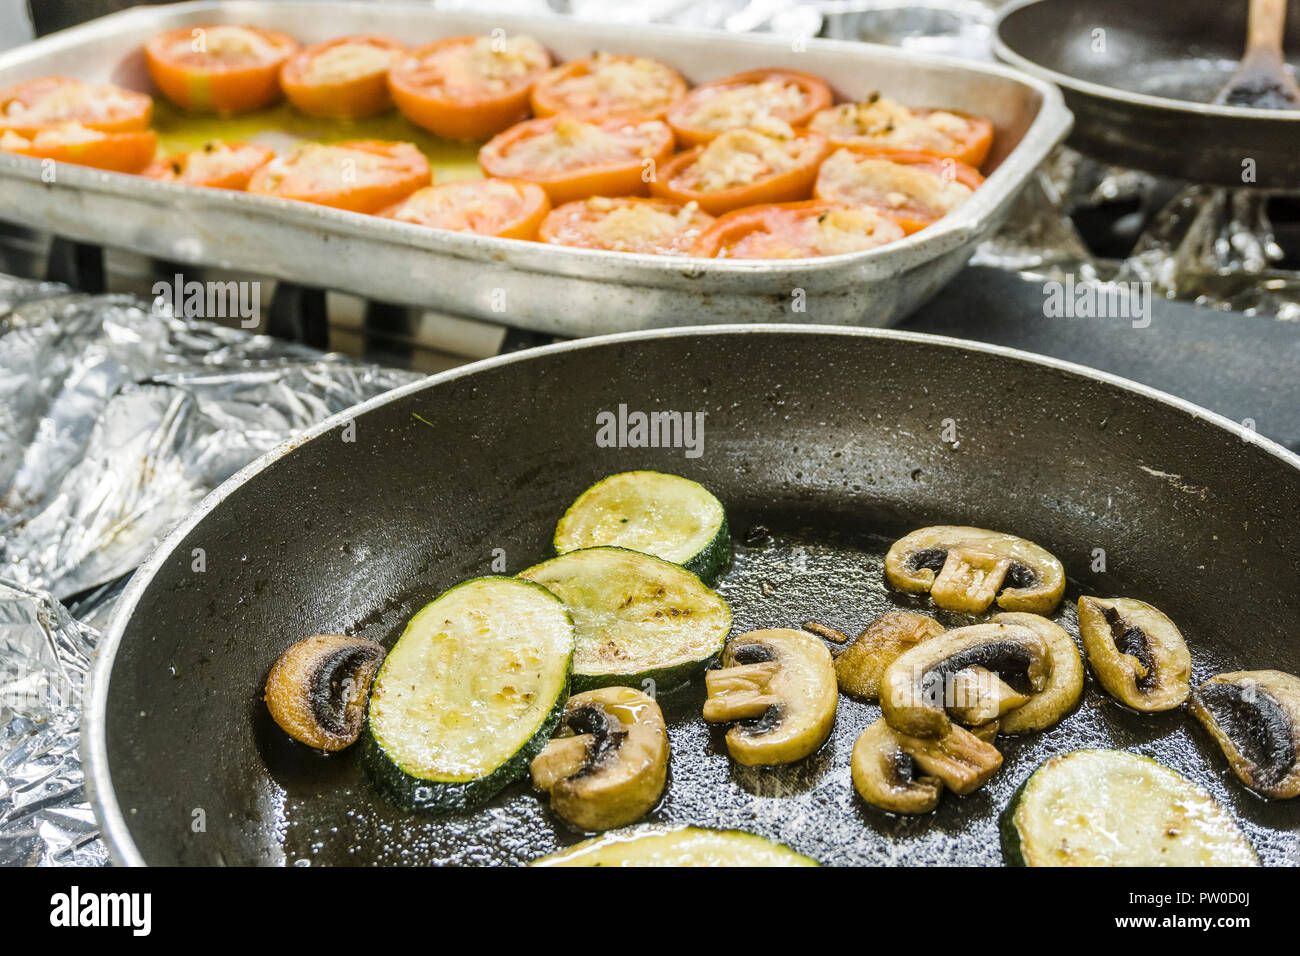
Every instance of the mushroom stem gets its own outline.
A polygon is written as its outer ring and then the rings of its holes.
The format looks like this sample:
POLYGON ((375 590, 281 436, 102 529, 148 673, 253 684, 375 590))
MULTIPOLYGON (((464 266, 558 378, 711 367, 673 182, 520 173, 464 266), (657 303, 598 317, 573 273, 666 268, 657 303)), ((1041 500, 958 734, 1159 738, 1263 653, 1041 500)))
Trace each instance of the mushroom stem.
POLYGON ((925 773, 942 781, 949 789, 958 794, 967 794, 983 785, 1002 764, 1002 756, 996 748, 963 728, 953 724, 948 733, 936 739, 917 738, 897 733, 899 745, 925 773))
POLYGON ((766 688, 779 669, 777 661, 765 661, 760 663, 739 665, 706 672, 706 686, 708 695, 703 712, 704 720, 711 722, 726 722, 762 716, 769 707, 779 703, 779 698, 766 692, 766 688))
POLYGON ((550 791, 557 782, 573 775, 582 770, 588 758, 590 748, 595 739, 590 733, 572 736, 552 738, 531 764, 531 772, 534 785, 541 790, 550 791))

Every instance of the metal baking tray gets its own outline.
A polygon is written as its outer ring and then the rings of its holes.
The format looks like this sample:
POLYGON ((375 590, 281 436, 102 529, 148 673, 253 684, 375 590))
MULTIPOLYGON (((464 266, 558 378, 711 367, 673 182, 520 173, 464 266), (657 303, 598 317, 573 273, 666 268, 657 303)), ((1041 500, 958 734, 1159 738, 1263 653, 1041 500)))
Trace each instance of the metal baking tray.
POLYGON ((977 243, 1000 225, 1016 195, 1045 156, 1068 133, 1072 118, 1055 86, 1011 70, 864 44, 657 27, 587 23, 561 18, 437 11, 412 4, 231 1, 132 8, 0 54, 0 87, 45 74, 60 74, 150 91, 140 46, 161 30, 218 22, 241 23, 285 31, 309 43, 348 33, 389 33, 412 45, 447 35, 503 30, 533 34, 562 61, 600 51, 638 53, 668 62, 695 83, 759 66, 805 69, 826 79, 840 96, 858 99, 877 89, 915 106, 941 106, 987 116, 996 125, 986 184, 956 212, 917 234, 878 250, 814 259, 747 262, 673 258, 588 250, 446 232, 287 200, 163 183, 72 166, 60 166, 53 182, 45 182, 39 160, 0 153, 0 218, 83 241, 108 244, 177 262, 234 269, 569 337, 703 323, 776 321, 884 326, 915 309, 957 273, 977 243))

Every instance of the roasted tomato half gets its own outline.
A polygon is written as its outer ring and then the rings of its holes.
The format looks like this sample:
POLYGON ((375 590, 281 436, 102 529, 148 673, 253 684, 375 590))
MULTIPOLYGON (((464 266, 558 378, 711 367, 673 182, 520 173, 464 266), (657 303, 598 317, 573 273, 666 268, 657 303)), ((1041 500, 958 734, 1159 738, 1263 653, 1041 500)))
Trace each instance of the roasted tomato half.
POLYGON ((157 159, 143 171, 143 175, 163 181, 189 185, 238 190, 245 189, 253 173, 275 157, 273 150, 266 146, 254 143, 227 143, 220 141, 210 141, 198 149, 176 153, 157 159))
POLYGON ((240 113, 262 108, 278 100, 281 94, 279 76, 282 66, 298 49, 297 41, 285 34, 252 27, 229 25, 209 25, 168 31, 151 37, 144 46, 145 60, 151 77, 161 93, 178 106, 189 110, 224 113, 240 113))
POLYGON ((669 200, 653 198, 598 196, 565 204, 553 210, 542 223, 538 238, 547 243, 585 248, 660 255, 688 255, 696 238, 715 220, 693 203, 683 205, 669 200))
POLYGON ((399 110, 411 121, 443 137, 471 140, 488 138, 529 116, 529 95, 535 80, 551 66, 551 55, 536 39, 522 35, 510 37, 484 36, 462 36, 445 38, 420 48, 399 59, 388 74, 389 89, 399 110))
POLYGON ((649 183, 667 163, 673 147, 673 132, 662 121, 613 119, 590 122, 563 115, 516 124, 491 140, 479 151, 479 163, 489 176, 523 179, 544 187, 555 206, 593 195, 614 196, 647 193, 649 183))
POLYGON ((568 62, 545 73, 535 82, 531 95, 532 110, 537 117, 544 117, 563 113, 586 119, 595 119, 612 117, 662 118, 671 104, 684 95, 688 86, 682 76, 670 67, 656 60, 636 56, 599 53, 592 57, 568 62))
POLYGON ((895 221, 869 208, 855 208, 814 200, 803 202, 751 207, 723 215, 704 231, 693 246, 692 255, 709 258, 774 259, 816 257, 869 250, 904 237, 903 230, 895 221))
POLYGON ((281 69, 280 84, 286 96, 295 108, 314 117, 353 118, 375 114, 391 107, 392 101, 388 88, 388 71, 405 51, 403 46, 391 38, 375 35, 357 35, 338 38, 303 49, 288 60, 281 69))
POLYGON ((136 130, 124 132, 103 132, 72 123, 41 129, 28 138, 9 130, 0 135, 0 151, 124 173, 138 173, 146 167, 154 157, 157 147, 156 134, 151 130, 136 130))
POLYGON ((95 85, 64 77, 50 76, 23 82, 0 92, 0 132, 9 131, 28 138, 43 129, 66 124, 76 124, 87 129, 103 132, 121 132, 142 130, 148 127, 152 112, 152 100, 148 95, 109 84, 95 85))
POLYGON ((525 181, 502 179, 486 179, 452 182, 420 189, 401 202, 381 212, 385 217, 430 227, 489 236, 527 240, 537 239, 539 227, 551 207, 547 193, 539 186, 525 181))
POLYGON ((988 120, 947 110, 911 109, 888 98, 874 94, 868 100, 858 103, 845 103, 819 111, 809 122, 808 127, 827 136, 833 146, 864 146, 925 152, 951 158, 978 169, 987 157, 993 140, 993 126, 988 120))
POLYGON ((775 120, 782 125, 799 126, 807 122, 814 114, 830 105, 832 97, 829 87, 820 79, 810 74, 794 70, 760 69, 745 72, 706 83, 696 88, 669 108, 666 118, 683 146, 694 146, 708 141, 727 130, 742 127, 765 129, 775 120))
POLYGON ((331 145, 305 144, 292 153, 274 159, 253 173, 247 188, 250 192, 309 202, 359 212, 372 213, 394 204, 431 181, 430 167, 424 155, 412 144, 399 142, 367 141, 350 141, 331 145))
POLYGON ((983 180, 975 169, 955 160, 918 152, 853 147, 836 150, 822 163, 814 189, 815 198, 853 206, 868 206, 896 220, 909 235, 947 215, 971 197, 983 180))
POLYGON ((718 215, 746 206, 796 201, 810 197, 818 168, 828 149, 825 138, 815 133, 791 131, 787 126, 785 132, 775 135, 748 128, 728 130, 706 144, 677 155, 661 168, 651 187, 653 194, 683 203, 695 202, 707 213, 718 215))

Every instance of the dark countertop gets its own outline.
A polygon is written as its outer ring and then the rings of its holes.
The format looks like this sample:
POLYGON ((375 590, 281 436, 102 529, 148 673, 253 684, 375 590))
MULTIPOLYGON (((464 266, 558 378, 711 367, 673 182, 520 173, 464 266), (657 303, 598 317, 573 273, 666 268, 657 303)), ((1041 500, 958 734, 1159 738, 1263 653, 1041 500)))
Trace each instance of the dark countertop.
POLYGON ((1043 281, 988 267, 969 267, 899 328, 997 344, 1046 355, 1113 373, 1174 394, 1239 422, 1253 421, 1255 430, 1294 451, 1300 451, 1300 323, 1215 310, 1183 302, 1152 299, 1150 326, 1136 329, 1128 318, 1049 318, 1044 315, 1043 281))

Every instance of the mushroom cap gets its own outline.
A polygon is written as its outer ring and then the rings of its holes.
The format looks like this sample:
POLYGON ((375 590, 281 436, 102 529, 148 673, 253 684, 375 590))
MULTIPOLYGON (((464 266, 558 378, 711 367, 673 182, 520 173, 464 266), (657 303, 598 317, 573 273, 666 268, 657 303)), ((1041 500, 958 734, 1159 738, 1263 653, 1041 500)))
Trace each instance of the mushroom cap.
POLYGON ((758 766, 795 762, 817 751, 829 737, 836 715, 838 691, 832 658, 822 642, 804 632, 788 629, 755 630, 730 639, 723 651, 720 669, 705 672, 710 698, 705 705, 705 720, 719 721, 740 720, 725 734, 728 751, 739 764, 758 766), (730 707, 731 701, 740 701, 740 711, 730 707), (740 677, 740 684, 733 684, 732 677, 740 677))
POLYGON ((1051 671, 1051 657, 1048 645, 1035 629, 1016 623, 988 622, 983 624, 954 629, 905 651, 888 666, 881 681, 880 702, 884 716, 895 730, 915 737, 941 737, 950 732, 952 723, 945 711, 954 675, 976 665, 1003 675, 1012 672, 1022 672, 1036 693, 1046 687, 1051 671))
POLYGON ((1167 616, 1151 605, 1135 599, 1081 596, 1078 601, 1079 630, 1090 664, 1103 687, 1113 698, 1134 709, 1146 712, 1166 711, 1180 706, 1190 695, 1191 655, 1179 630, 1167 616))
POLYGON ((586 831, 602 831, 632 823, 653 808, 662 795, 666 779, 670 747, 662 711, 652 698, 633 688, 617 686, 597 689, 570 697, 556 737, 531 763, 534 786, 549 792, 552 809, 564 819, 586 831))
POLYGON ((1045 729, 1057 723, 1077 705, 1082 696, 1084 685, 1084 666, 1077 646, 1067 631, 1059 625, 1036 614, 1014 612, 995 615, 992 622, 1020 625, 1035 631, 1047 643, 1051 664, 1051 671, 1045 686, 1030 697, 1029 701, 1002 716, 999 732, 1008 735, 1022 734, 1045 729))
POLYGON ((1065 589, 1065 571, 1059 559, 1029 540, 996 531, 966 526, 933 526, 915 530, 894 543, 887 554, 885 566, 886 578, 893 587, 909 593, 930 593, 938 607, 968 613, 983 613, 995 600, 1004 610, 1048 614, 1059 604, 1065 589))
POLYGON ((1212 735, 1223 751, 1233 772, 1247 786, 1270 799, 1290 799, 1300 795, 1300 677, 1276 670, 1225 672, 1208 680, 1192 692, 1189 710, 1212 735))
POLYGON ((303 639, 290 646, 273 665, 265 686, 264 699, 275 722, 293 738, 309 746, 326 751, 338 751, 354 743, 359 737, 364 721, 366 703, 372 681, 386 654, 383 646, 374 641, 348 635, 316 634, 303 639))
POLYGON ((880 680, 887 666, 904 650, 944 633, 944 627, 932 617, 907 611, 893 611, 883 614, 869 623, 850 646, 835 659, 834 665, 839 688, 852 695, 872 699, 879 697, 880 680))

